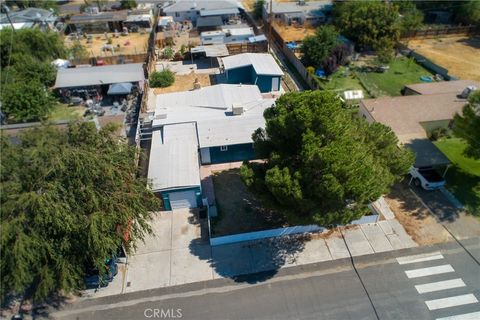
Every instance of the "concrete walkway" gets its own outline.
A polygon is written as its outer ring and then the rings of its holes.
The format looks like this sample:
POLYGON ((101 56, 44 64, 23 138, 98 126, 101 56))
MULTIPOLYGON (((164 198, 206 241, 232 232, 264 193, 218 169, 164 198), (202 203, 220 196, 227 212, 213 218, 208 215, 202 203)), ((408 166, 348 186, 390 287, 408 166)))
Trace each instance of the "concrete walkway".
POLYGON ((396 219, 384 220, 374 224, 346 227, 339 230, 316 234, 296 235, 257 240, 212 247, 202 238, 200 226, 188 210, 176 212, 160 212, 152 224, 155 234, 147 238, 144 244, 140 244, 136 252, 129 259, 126 272, 119 274, 109 286, 96 292, 90 291, 84 296, 93 298, 197 282, 222 278, 235 278, 241 275, 269 271, 264 277, 271 278, 282 268, 334 260, 357 256, 408 248, 417 246, 396 219))

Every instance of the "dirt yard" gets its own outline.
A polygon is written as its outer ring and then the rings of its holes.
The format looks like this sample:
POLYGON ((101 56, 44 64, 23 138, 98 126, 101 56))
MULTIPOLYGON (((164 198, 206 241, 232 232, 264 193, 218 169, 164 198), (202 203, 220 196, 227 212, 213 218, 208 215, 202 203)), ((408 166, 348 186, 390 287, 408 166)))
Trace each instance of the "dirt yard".
POLYGON ((302 41, 306 36, 314 34, 316 28, 309 26, 292 26, 294 25, 288 26, 274 21, 272 25, 275 29, 278 32, 285 42, 296 41, 302 41))
POLYGON ((432 61, 449 70, 449 74, 462 79, 466 79, 480 81, 480 38, 452 37, 447 38, 410 40, 408 44, 409 48, 413 49, 417 52, 432 60, 432 61))
POLYGON ((403 226, 412 239, 420 245, 429 245, 444 242, 451 240, 451 236, 448 233, 435 219, 414 195, 405 183, 399 183, 393 187, 391 192, 385 199, 398 220, 403 226))
POLYGON ((204 87, 212 85, 211 76, 208 74, 197 74, 192 71, 189 75, 179 75, 175 74, 175 81, 173 85, 169 87, 163 88, 154 88, 154 94, 156 95, 166 93, 185 91, 192 90, 196 78, 199 82, 202 88, 204 87))
MULTIPOLYGON (((113 33, 108 33, 108 37, 112 39, 112 45, 114 49, 113 55, 121 55, 138 54, 147 52, 149 33, 140 34, 142 33, 130 33, 126 36, 120 36, 116 39, 113 33)), ((112 51, 103 51, 102 47, 108 43, 104 34, 92 34, 93 38, 91 43, 87 43, 87 39, 82 37, 79 42, 86 48, 90 57, 112 56, 112 51)), ((65 37, 65 44, 67 47, 71 47, 75 41, 70 37, 65 37)))
POLYGON ((212 219, 212 233, 216 236, 263 230, 286 226, 286 223, 281 215, 273 209, 266 207, 263 202, 250 191, 242 181, 239 172, 238 168, 223 171, 213 172, 213 184, 215 192, 218 214, 217 218, 212 219))

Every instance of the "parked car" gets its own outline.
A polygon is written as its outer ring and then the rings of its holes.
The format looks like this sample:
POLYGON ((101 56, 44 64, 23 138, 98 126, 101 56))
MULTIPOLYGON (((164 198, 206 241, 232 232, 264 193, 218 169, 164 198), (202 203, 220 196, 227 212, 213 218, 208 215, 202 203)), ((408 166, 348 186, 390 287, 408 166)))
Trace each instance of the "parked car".
POLYGON ((409 173, 413 180, 414 185, 422 188, 426 190, 435 190, 440 188, 445 185, 445 179, 436 171, 431 167, 420 167, 422 168, 411 167, 409 173))
POLYGON ((113 281, 114 277, 118 274, 117 257, 113 256, 105 260, 105 272, 102 276, 97 268, 87 267, 87 274, 84 280, 87 288, 95 288, 104 287, 108 286, 109 282, 113 281))

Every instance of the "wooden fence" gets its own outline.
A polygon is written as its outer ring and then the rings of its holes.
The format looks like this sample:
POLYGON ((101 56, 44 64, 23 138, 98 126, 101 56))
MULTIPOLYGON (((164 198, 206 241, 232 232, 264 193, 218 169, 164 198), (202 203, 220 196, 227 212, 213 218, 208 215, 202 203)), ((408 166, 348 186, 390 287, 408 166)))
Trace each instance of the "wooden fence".
POLYGON ((451 36, 469 35, 478 34, 480 33, 480 28, 475 26, 455 26, 453 27, 448 27, 432 29, 425 29, 427 30, 420 29, 407 32, 401 35, 401 39, 414 39, 431 38, 451 36))
POLYGON ((77 65, 83 64, 87 64, 96 65, 98 60, 102 60, 104 64, 109 65, 119 64, 132 63, 141 63, 146 62, 148 53, 140 53, 142 54, 121 55, 103 56, 91 57, 79 59, 72 59, 70 63, 77 65))
POLYGON ((266 42, 262 43, 252 43, 230 44, 226 44, 229 54, 232 55, 243 53, 264 53, 268 51, 268 44, 269 43, 266 42))

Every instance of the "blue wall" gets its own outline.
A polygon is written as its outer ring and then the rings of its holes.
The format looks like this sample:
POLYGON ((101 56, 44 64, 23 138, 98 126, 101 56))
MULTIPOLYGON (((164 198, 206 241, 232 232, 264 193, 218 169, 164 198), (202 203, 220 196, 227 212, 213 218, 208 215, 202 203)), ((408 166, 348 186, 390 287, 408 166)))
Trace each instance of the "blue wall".
POLYGON ((255 154, 253 146, 253 143, 243 144, 231 145, 227 146, 227 151, 221 151, 221 147, 210 147, 210 155, 212 164, 219 163, 224 163, 237 161, 250 160, 255 159, 255 154))
POLYGON ((249 66, 245 67, 234 69, 228 71, 228 80, 227 80, 229 84, 252 84, 251 80, 252 76, 250 75, 255 72, 254 71, 252 66, 249 66))
POLYGON ((280 88, 280 76, 268 76, 262 75, 258 76, 252 66, 247 66, 249 67, 245 67, 229 70, 228 73, 228 83, 231 84, 256 84, 261 92, 268 92, 272 91, 272 78, 279 78, 277 90, 281 89, 280 88))

